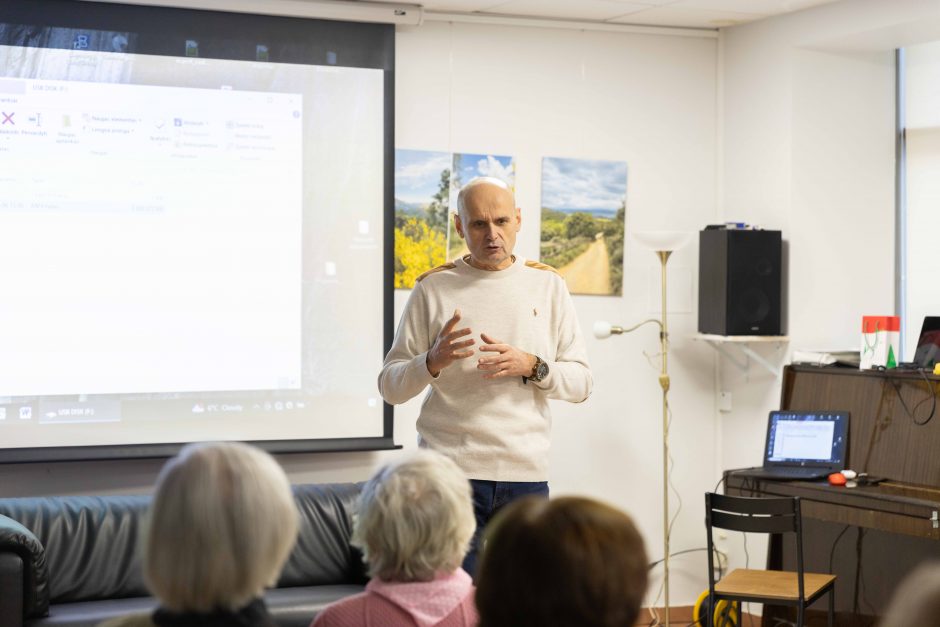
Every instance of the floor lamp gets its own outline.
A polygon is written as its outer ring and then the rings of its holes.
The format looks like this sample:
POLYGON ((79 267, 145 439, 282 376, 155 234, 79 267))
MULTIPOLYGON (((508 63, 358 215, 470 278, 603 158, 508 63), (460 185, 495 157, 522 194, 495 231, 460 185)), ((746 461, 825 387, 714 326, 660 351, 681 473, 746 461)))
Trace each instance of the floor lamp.
POLYGON ((667 309, 667 279, 666 264, 671 254, 689 241, 691 234, 684 232, 651 231, 634 233, 635 239, 645 247, 655 252, 661 263, 661 320, 649 319, 628 328, 613 325, 605 321, 597 321, 594 325, 594 333, 597 338, 604 339, 611 335, 628 333, 648 323, 659 324, 662 361, 661 371, 659 381, 662 391, 663 484, 663 539, 664 555, 663 560, 664 576, 663 583, 665 595, 665 626, 670 627, 669 546, 670 527, 669 512, 669 452, 668 445, 669 415, 668 394, 670 387, 670 381, 667 364, 668 344, 667 309))

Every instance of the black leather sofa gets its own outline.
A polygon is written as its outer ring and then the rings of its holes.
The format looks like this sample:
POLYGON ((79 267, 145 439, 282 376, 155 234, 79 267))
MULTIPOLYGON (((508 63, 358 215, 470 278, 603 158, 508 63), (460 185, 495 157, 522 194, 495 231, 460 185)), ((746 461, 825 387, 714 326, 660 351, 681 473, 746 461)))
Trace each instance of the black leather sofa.
MULTIPOLYGON (((150 501, 149 496, 59 497, 0 499, 0 627, 89 627, 109 618, 154 609, 156 602, 145 589, 139 559, 143 518, 150 501)), ((301 517, 299 538, 276 587, 267 591, 265 599, 280 627, 306 627, 319 610, 332 601, 362 591, 367 580, 360 553, 349 545, 353 512, 360 490, 360 484, 295 485, 294 494, 301 517)))

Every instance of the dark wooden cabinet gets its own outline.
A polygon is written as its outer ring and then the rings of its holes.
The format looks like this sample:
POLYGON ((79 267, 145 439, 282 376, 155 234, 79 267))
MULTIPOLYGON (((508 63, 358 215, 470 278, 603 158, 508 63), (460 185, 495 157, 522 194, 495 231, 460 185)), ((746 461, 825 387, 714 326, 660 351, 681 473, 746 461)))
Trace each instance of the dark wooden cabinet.
MULTIPOLYGON (((940 378, 917 372, 860 370, 788 365, 784 370, 780 409, 799 410, 845 410, 850 412, 848 468, 886 479, 876 486, 834 487, 825 482, 786 482, 760 481, 736 476, 732 470, 725 473, 727 493, 758 496, 800 495, 804 520, 804 553, 808 572, 832 572, 837 575, 836 604, 840 625, 870 625, 884 610, 901 578, 921 561, 940 558, 940 409, 937 405, 940 378)), ((769 544, 768 568, 793 568, 790 548, 778 537, 769 544)), ((764 626, 776 625, 778 618, 787 618, 786 611, 768 607, 764 613, 764 626)), ((812 625, 820 619, 814 611, 812 625)))

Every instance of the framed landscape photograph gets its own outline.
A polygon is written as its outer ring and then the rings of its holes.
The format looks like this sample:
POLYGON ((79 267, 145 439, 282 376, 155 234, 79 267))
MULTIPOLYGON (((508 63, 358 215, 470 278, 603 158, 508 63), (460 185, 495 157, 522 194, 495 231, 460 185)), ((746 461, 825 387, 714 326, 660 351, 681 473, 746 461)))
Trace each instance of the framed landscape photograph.
POLYGON ((545 157, 543 161, 542 175, 541 230, 540 261, 556 268, 565 279, 571 293, 620 296, 622 292, 623 272, 623 256, 627 179, 627 162, 545 157))

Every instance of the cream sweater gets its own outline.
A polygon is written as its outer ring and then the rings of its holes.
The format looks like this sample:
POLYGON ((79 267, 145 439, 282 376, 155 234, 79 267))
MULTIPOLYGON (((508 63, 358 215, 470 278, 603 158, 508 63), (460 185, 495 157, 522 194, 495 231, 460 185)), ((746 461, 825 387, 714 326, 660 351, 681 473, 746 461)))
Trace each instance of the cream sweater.
POLYGON ((548 399, 582 402, 590 395, 593 383, 575 310, 564 280, 549 266, 516 258, 512 266, 502 271, 479 270, 460 259, 426 273, 417 282, 404 311, 392 347, 385 360, 378 382, 383 399, 394 405, 408 401, 430 386, 416 423, 421 444, 452 457, 471 479, 530 482, 547 480, 551 422, 548 399), (480 352, 481 332, 543 359, 549 365, 549 375, 539 384, 514 377, 487 380, 476 366, 478 358, 495 353, 480 352), (453 362, 434 379, 426 368, 426 356, 441 328, 458 308, 462 314, 457 328, 469 327, 476 342, 473 357, 453 362))

